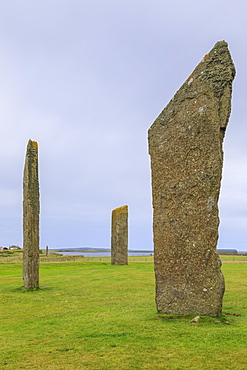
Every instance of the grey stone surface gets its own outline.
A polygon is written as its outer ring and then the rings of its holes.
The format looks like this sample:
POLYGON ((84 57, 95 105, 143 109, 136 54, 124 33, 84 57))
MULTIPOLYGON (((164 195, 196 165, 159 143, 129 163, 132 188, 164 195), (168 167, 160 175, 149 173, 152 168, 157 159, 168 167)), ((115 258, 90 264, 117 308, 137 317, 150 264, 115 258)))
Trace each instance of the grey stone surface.
POLYGON ((39 215, 40 211, 39 196, 38 162, 38 146, 37 142, 29 140, 26 152, 23 181, 23 279, 25 288, 35 289, 39 287, 39 215))
POLYGON ((111 239, 111 265, 128 265, 128 206, 126 205, 115 209, 112 212, 112 216, 111 239))
POLYGON ((216 250, 219 223, 218 202, 222 173, 223 157, 222 144, 230 113, 231 105, 232 82, 235 75, 235 70, 226 41, 219 41, 197 66, 166 107, 157 118, 149 130, 149 151, 151 158, 153 215, 154 250, 156 285, 156 303, 158 312, 170 314, 191 314, 216 316, 221 314, 224 289, 224 279, 221 269, 221 263, 216 250))

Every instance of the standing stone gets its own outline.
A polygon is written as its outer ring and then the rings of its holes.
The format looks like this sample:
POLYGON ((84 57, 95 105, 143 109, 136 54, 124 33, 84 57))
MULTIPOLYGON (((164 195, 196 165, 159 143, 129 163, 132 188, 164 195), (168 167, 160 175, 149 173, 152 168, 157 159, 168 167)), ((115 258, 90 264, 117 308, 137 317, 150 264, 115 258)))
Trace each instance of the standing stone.
POLYGON ((222 173, 223 157, 222 144, 230 113, 232 84, 235 74, 235 70, 226 41, 216 42, 212 50, 205 56, 155 121, 149 130, 149 152, 151 156, 153 211, 153 222, 155 261, 156 289, 156 303, 158 312, 169 314, 179 314, 184 315, 191 314, 217 316, 221 314, 224 289, 224 278, 220 268, 221 263, 216 250, 218 235, 219 218, 218 213, 218 202, 222 173))
POLYGON ((128 265, 128 206, 126 205, 113 210, 112 213, 112 224, 111 247, 111 265, 128 265))
POLYGON ((39 214, 40 210, 39 197, 38 163, 38 146, 37 142, 29 140, 27 147, 23 180, 23 275, 24 287, 34 289, 39 287, 39 214))

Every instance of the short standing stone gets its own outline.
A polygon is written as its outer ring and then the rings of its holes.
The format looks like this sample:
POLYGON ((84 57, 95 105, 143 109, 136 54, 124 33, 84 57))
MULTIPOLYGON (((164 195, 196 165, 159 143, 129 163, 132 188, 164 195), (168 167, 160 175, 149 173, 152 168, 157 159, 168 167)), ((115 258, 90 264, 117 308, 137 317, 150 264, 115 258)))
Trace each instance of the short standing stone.
POLYGON ((112 211, 112 224, 111 247, 111 261, 112 265, 128 265, 128 206, 122 206, 112 211))
POLYGON ((221 41, 205 56, 152 125, 149 131, 149 152, 151 156, 152 183, 154 247, 155 253, 156 297, 157 310, 161 313, 186 315, 191 314, 216 316, 221 314, 222 302, 224 291, 224 278, 220 268, 221 263, 216 251, 219 221, 218 212, 218 202, 222 172, 223 158, 222 144, 230 113, 232 84, 235 74, 235 70, 226 41, 221 41))
POLYGON ((27 147, 23 180, 23 275, 24 287, 34 289, 39 287, 39 215, 40 211, 39 196, 38 164, 38 146, 37 142, 29 140, 27 147))

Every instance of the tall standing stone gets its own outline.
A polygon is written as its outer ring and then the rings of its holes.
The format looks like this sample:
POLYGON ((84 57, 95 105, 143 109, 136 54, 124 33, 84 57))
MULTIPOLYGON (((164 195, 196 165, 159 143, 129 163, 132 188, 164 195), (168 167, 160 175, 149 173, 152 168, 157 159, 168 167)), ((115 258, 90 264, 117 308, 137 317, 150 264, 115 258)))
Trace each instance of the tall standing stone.
POLYGON ((111 265, 128 265, 128 206, 126 205, 113 210, 112 213, 112 219, 111 242, 111 265))
POLYGON ((38 146, 37 142, 29 140, 28 142, 24 169, 23 184, 23 275, 24 287, 34 289, 39 287, 39 215, 40 211, 39 196, 38 162, 38 146))
POLYGON ((226 41, 216 42, 212 50, 205 56, 155 121, 149 130, 149 152, 151 156, 153 212, 153 222, 155 261, 156 289, 156 303, 158 312, 169 314, 194 314, 216 316, 221 314, 222 302, 224 291, 224 278, 220 268, 221 263, 216 250, 218 235, 219 218, 218 213, 218 202, 222 173, 223 157, 222 144, 230 113, 232 84, 235 74, 235 70, 226 41))

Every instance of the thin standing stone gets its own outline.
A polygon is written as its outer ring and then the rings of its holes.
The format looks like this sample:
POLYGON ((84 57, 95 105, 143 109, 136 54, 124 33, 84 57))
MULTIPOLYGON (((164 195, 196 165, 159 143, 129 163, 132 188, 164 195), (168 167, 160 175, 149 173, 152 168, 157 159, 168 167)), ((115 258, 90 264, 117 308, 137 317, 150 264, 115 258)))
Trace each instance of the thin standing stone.
POLYGON ((218 202, 222 174, 223 158, 222 145, 231 109, 232 82, 235 75, 235 70, 226 41, 216 42, 212 50, 205 56, 155 121, 149 130, 149 152, 151 156, 154 246, 155 254, 154 258, 156 281, 156 303, 158 312, 169 314, 191 314, 216 316, 221 314, 222 306, 222 300, 225 288, 220 259, 216 251, 219 221, 218 210, 218 202))
POLYGON ((23 183, 23 275, 24 287, 27 288, 35 289, 39 287, 39 215, 40 211, 39 196, 38 162, 38 143, 34 141, 28 140, 24 170, 23 183))
POLYGON ((111 247, 111 265, 128 265, 128 206, 126 205, 113 210, 112 213, 112 224, 111 247))

